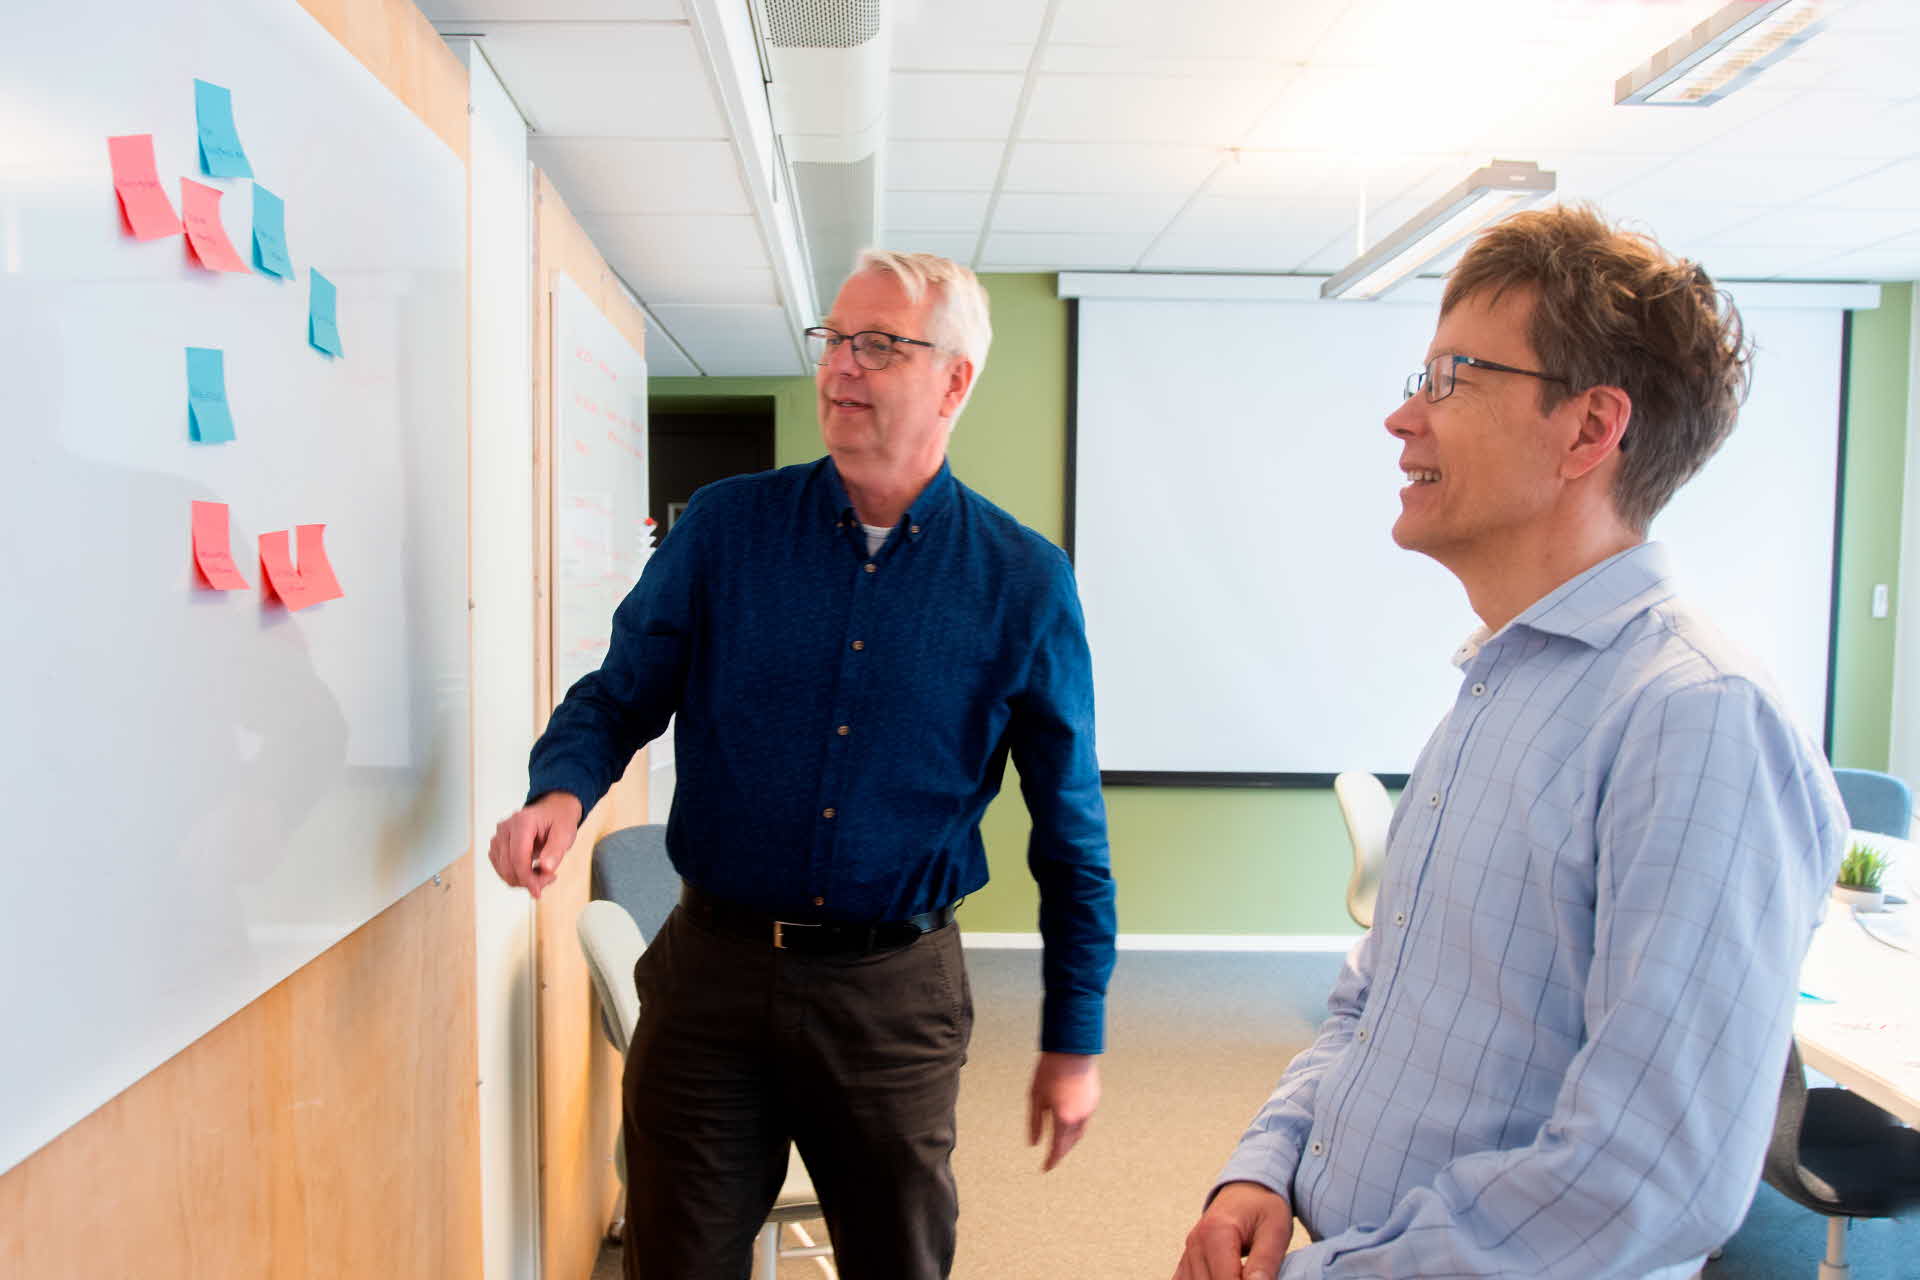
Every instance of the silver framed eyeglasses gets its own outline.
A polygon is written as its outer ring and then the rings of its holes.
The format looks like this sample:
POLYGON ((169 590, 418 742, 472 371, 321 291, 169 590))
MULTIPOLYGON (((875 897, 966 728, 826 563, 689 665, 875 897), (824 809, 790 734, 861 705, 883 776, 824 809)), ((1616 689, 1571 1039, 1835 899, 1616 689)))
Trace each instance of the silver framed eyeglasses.
POLYGON ((850 350, 855 363, 864 370, 877 371, 885 369, 900 355, 902 346, 935 347, 931 342, 873 330, 846 335, 824 325, 804 329, 808 359, 815 365, 825 365, 832 353, 844 344, 851 344, 850 350))
POLYGON ((1562 376, 1510 366, 1472 356, 1457 354, 1443 354, 1432 357, 1423 368, 1407 377, 1403 390, 1404 397, 1410 399, 1424 389, 1428 402, 1437 402, 1451 395, 1455 386, 1457 368, 1463 366, 1490 371, 1517 374, 1571 386, 1570 381, 1562 376))

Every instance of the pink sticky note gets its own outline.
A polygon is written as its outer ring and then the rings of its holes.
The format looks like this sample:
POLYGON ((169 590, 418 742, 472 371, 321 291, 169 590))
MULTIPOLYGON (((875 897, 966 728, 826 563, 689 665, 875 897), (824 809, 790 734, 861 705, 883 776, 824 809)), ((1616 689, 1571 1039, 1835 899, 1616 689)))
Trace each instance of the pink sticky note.
POLYGON ((158 178, 151 134, 108 137, 108 143, 115 188, 127 229, 139 240, 149 240, 180 234, 182 226, 158 178))
POLYGON ((183 214, 189 246, 203 267, 215 271, 249 273, 250 269, 237 253, 226 232, 220 216, 219 205, 223 192, 182 177, 183 214))
POLYGON ((207 584, 217 590, 245 589, 250 585, 238 569, 231 556, 229 537, 229 507, 223 503, 193 501, 192 506, 192 543, 195 563, 207 584))
POLYGON ((291 610, 299 610, 314 602, 310 596, 300 574, 295 569, 290 555, 288 535, 285 529, 259 535, 259 550, 263 581, 269 598, 277 597, 291 610))
POLYGON ((298 571, 303 587, 309 596, 308 603, 315 603, 343 597, 344 593, 330 565, 323 543, 324 524, 307 524, 296 526, 298 571))

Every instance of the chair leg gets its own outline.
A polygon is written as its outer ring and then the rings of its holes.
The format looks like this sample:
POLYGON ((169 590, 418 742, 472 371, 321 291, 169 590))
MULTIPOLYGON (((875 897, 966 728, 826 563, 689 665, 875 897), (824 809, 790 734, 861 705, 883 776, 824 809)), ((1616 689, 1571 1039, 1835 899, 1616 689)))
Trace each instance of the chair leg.
POLYGON ((777 1280, 779 1261, 780 1240, 778 1223, 766 1223, 755 1240, 755 1259, 751 1280, 777 1280))
POLYGON ((1846 1242, 1849 1218, 1835 1216, 1828 1219, 1828 1235, 1827 1252, 1819 1267, 1817 1280, 1849 1280, 1850 1268, 1846 1255, 1846 1242))

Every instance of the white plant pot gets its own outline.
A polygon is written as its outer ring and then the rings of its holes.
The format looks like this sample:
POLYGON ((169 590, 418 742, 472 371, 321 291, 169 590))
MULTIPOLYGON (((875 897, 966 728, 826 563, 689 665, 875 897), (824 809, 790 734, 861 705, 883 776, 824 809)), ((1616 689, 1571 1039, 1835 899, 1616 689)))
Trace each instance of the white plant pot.
POLYGON ((1835 901, 1859 911, 1868 912, 1876 912, 1883 909, 1884 892, 1879 890, 1868 890, 1837 884, 1832 888, 1832 896, 1835 901))

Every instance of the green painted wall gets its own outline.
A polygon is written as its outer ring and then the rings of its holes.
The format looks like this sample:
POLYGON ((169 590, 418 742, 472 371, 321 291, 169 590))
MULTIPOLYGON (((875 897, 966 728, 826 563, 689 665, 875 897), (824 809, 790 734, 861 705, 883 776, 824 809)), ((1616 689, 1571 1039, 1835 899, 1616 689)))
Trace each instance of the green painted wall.
POLYGON ((1886 770, 1889 760, 1894 654, 1894 615, 1898 613, 1899 562, 1906 426, 1909 400, 1908 371, 1913 284, 1884 287, 1879 309, 1853 313, 1847 402, 1848 432, 1842 491, 1841 559, 1834 699, 1833 762, 1838 766, 1886 770), (1884 620, 1870 617, 1871 591, 1879 583, 1888 584, 1892 608, 1884 620))
MULTIPOLYGON (((1330 791, 1113 788, 1106 793, 1121 930, 1128 933, 1347 934, 1356 932, 1343 907, 1351 850, 1330 791)), ((1052 274, 986 276, 995 330, 991 358, 952 440, 950 455, 957 476, 1043 535, 1060 542, 1064 527, 1065 420, 1069 377, 1066 304, 1056 298, 1052 274)), ((1906 397, 1907 296, 1905 286, 1887 290, 1881 310, 1855 317, 1848 486, 1842 539, 1844 592, 1858 556, 1861 582, 1896 582, 1906 397)), ((1885 767, 1892 677, 1892 623, 1867 621, 1864 602, 1841 626, 1836 758, 1840 763, 1885 767)), ((1024 866, 1027 817, 1013 777, 982 823, 994 879, 965 909, 966 925, 974 931, 1033 931, 1038 898, 1024 866)), ((776 399, 776 459, 782 466, 820 455, 810 378, 786 379, 659 379, 653 397, 772 394, 776 399)))

